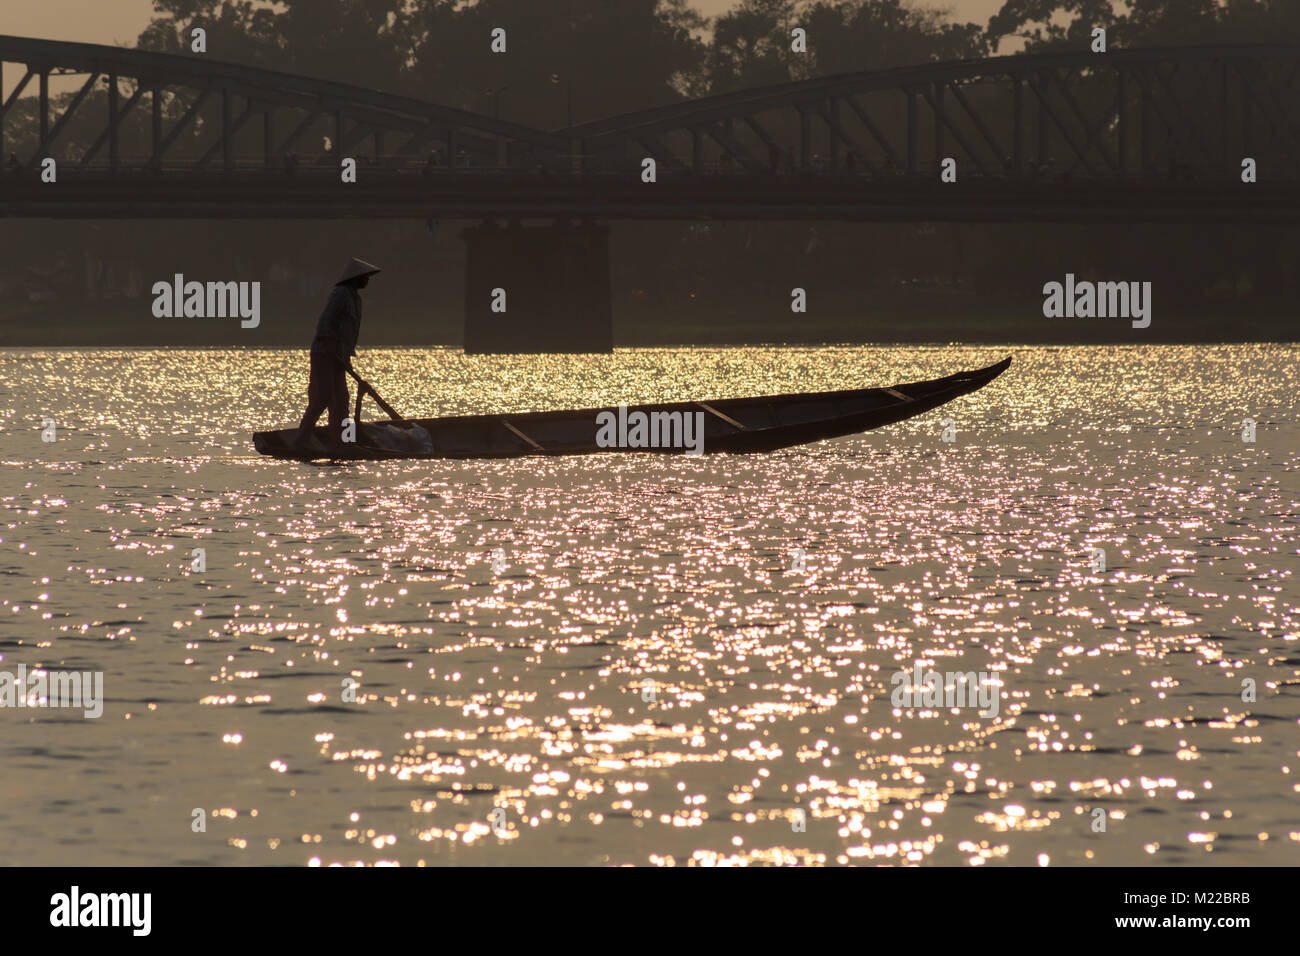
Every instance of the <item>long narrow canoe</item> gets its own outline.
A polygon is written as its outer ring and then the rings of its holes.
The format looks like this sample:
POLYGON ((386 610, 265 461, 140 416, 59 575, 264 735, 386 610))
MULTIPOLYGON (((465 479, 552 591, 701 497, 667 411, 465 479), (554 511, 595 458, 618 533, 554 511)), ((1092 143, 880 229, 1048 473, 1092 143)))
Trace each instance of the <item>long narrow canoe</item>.
POLYGON ((319 427, 304 447, 289 446, 297 429, 258 432, 252 437, 259 454, 287 460, 377 460, 397 458, 507 458, 534 455, 570 455, 633 451, 679 454, 763 452, 858 433, 913 417, 982 388, 1009 367, 1009 358, 993 365, 939 379, 878 388, 597 409, 411 419, 407 429, 387 422, 366 422, 357 429, 356 441, 338 452, 329 450, 326 429, 319 427))

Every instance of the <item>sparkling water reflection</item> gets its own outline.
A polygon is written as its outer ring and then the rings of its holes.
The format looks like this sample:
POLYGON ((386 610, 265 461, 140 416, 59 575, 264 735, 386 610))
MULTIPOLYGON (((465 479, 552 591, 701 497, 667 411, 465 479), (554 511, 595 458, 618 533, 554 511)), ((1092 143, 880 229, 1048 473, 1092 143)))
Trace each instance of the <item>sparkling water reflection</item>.
MULTIPOLYGON (((1292 346, 1016 349, 1012 369, 990 387, 931 414, 861 436, 762 456, 689 458, 624 455, 480 462, 396 462, 318 468, 257 459, 248 433, 296 420, 305 387, 305 354, 265 351, 0 351, 0 665, 105 671, 106 707, 99 721, 61 710, 0 710, 0 818, 12 858, 49 863, 571 863, 1262 864, 1300 861, 1298 487, 1297 352, 1292 346), (988 672, 1002 683, 998 711, 893 706, 893 676, 916 665, 942 672, 988 672), (39 440, 44 418, 59 428, 55 444, 39 440), (1243 418, 1257 420, 1256 442, 1242 441, 1243 418), (941 419, 953 418, 956 441, 941 441, 941 419), (205 550, 206 571, 191 570, 193 548, 205 550), (206 833, 192 831, 194 809, 206 811, 206 833), (1255 681, 1258 700, 1243 702, 1243 679, 1255 681)), ((611 357, 467 357, 452 351, 381 350, 363 356, 364 369, 397 408, 414 415, 526 410, 893 384, 985 365, 1007 353, 983 348, 622 350, 611 357)))

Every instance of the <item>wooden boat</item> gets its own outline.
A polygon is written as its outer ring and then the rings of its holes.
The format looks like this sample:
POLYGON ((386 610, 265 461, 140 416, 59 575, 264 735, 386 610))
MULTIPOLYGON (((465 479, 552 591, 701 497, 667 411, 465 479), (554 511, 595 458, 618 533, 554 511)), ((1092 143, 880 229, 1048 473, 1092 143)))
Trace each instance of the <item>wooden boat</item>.
POLYGON ((318 427, 310 440, 296 449, 289 445, 297 429, 258 432, 253 435, 256 450, 266 456, 290 460, 378 460, 398 458, 508 458, 535 455, 570 455, 632 451, 676 454, 764 452, 862 432, 919 415, 987 385, 1010 365, 1009 358, 987 367, 934 380, 901 384, 890 387, 598 409, 417 419, 399 423, 372 422, 359 425, 355 441, 339 451, 329 450, 325 428, 318 427))

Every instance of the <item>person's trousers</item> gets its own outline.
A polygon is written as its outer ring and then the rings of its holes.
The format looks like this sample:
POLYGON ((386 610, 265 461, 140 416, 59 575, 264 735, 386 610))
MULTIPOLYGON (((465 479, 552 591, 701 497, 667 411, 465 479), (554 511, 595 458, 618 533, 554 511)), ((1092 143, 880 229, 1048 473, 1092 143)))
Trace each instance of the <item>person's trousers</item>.
POLYGON ((323 411, 328 409, 329 436, 332 441, 341 441, 341 427, 343 419, 347 416, 349 397, 346 381, 346 367, 331 355, 312 353, 310 359, 310 372, 308 388, 308 406, 299 426, 303 432, 314 427, 323 411))

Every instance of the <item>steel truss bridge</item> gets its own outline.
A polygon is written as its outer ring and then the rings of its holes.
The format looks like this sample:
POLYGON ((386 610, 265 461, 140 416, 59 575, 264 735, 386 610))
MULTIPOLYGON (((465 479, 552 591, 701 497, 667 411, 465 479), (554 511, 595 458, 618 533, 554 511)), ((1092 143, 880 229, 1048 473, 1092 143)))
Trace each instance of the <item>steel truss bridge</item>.
POLYGON ((412 98, 192 56, 0 35, 0 68, 20 66, 17 84, 0 105, 0 215, 11 217, 274 218, 397 217, 547 219, 727 219, 1187 221, 1290 222, 1300 218, 1300 46, 1240 45, 1021 55, 845 74, 697 99, 548 132, 412 98), (50 77, 85 77, 74 94, 51 97, 50 77), (341 182, 340 161, 357 160, 357 183, 341 182), (941 182, 941 164, 955 159, 957 182, 941 182), (56 160, 57 182, 41 181, 46 159, 56 160), (657 182, 641 181, 646 158, 656 162, 657 182), (1258 182, 1241 181, 1246 158, 1256 164, 1258 182))

